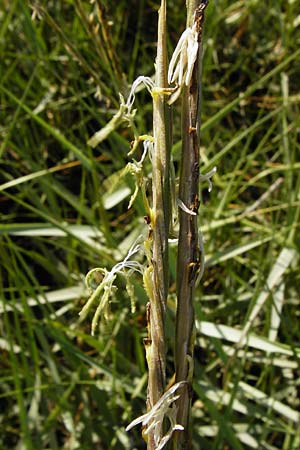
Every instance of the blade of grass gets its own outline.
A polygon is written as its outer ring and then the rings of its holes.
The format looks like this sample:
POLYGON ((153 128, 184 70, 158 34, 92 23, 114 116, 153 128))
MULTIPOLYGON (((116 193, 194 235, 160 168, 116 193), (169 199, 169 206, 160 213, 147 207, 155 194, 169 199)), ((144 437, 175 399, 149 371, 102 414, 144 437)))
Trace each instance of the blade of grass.
POLYGON ((0 90, 4 93, 15 103, 20 107, 35 121, 42 127, 51 135, 66 149, 71 152, 75 154, 82 163, 84 167, 88 169, 88 170, 92 170, 93 166, 93 161, 90 159, 79 149, 72 143, 58 130, 54 128, 38 115, 34 114, 32 110, 28 107, 11 92, 2 85, 0 85, 0 90))

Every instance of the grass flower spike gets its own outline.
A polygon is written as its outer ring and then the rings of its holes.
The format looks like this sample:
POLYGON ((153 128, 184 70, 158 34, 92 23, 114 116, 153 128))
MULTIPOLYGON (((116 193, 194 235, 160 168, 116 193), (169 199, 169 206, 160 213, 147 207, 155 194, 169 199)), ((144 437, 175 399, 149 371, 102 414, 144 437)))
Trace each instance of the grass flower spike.
POLYGON ((194 24, 191 29, 189 26, 182 34, 175 49, 169 65, 168 76, 168 83, 170 84, 176 82, 180 88, 184 83, 187 87, 190 82, 195 62, 196 62, 198 51, 198 33, 196 29, 196 24, 194 24))
MULTIPOLYGON (((135 100, 135 92, 139 85, 143 84, 148 90, 151 94, 154 84, 151 77, 140 76, 133 82, 126 104, 123 96, 119 93, 120 101, 120 106, 118 111, 106 125, 98 131, 89 139, 87 144, 94 148, 98 145, 108 137, 112 131, 116 130, 122 123, 127 122, 129 127, 132 127, 135 133, 134 118, 136 110, 132 111, 132 107, 135 100)), ((135 138, 138 142, 136 135, 135 138)))
POLYGON ((88 301, 82 309, 79 315, 82 321, 86 317, 93 304, 98 300, 99 303, 92 321, 91 333, 94 335, 102 311, 106 317, 107 316, 110 297, 117 289, 114 284, 117 274, 122 274, 128 279, 133 272, 143 273, 143 266, 137 261, 130 260, 130 258, 140 250, 140 245, 134 244, 130 249, 124 260, 118 263, 109 271, 104 268, 95 268, 88 272, 86 276, 86 281, 87 287, 91 290, 92 294, 88 301), (97 277, 103 277, 99 285, 96 280, 97 277))
POLYGON ((144 150, 141 158, 139 161, 135 161, 128 163, 123 172, 121 176, 126 175, 129 171, 135 178, 135 188, 134 192, 131 196, 128 207, 130 209, 137 196, 140 188, 143 196, 144 204, 149 211, 149 206, 146 194, 145 179, 143 173, 143 163, 146 157, 147 153, 149 154, 149 159, 151 160, 154 147, 154 143, 149 140, 144 140, 143 143, 144 150))
POLYGON ((159 400, 152 408, 149 412, 139 417, 133 421, 127 426, 126 431, 128 431, 140 423, 146 428, 144 432, 146 435, 153 430, 156 450, 160 450, 163 449, 172 436, 173 432, 177 430, 182 432, 183 427, 176 423, 177 408, 174 403, 179 397, 179 394, 174 395, 178 389, 187 382, 183 381, 177 383, 170 388, 159 400), (163 424, 165 417, 170 421, 170 427, 166 434, 162 438, 162 430, 163 424))

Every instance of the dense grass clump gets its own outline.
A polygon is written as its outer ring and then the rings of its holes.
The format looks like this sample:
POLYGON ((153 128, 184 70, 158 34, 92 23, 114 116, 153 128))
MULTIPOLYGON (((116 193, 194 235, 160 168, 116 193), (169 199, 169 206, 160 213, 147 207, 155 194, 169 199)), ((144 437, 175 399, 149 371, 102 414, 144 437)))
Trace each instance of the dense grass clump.
MULTIPOLYGON (((124 174, 133 133, 124 121, 93 150, 87 143, 93 134, 108 123, 119 109, 119 92, 127 99, 132 82, 138 75, 153 76, 159 2, 142 1, 90 2, 86 0, 37 2, 2 0, 0 11, 0 184, 1 219, 0 230, 0 349, 1 420, 0 448, 34 449, 141 449, 146 447, 138 430, 124 432, 129 422, 144 411, 147 380, 143 341, 146 336, 146 295, 139 272, 131 273, 130 288, 134 292, 135 310, 131 306, 124 277, 118 277, 106 319, 101 322, 94 337, 90 335, 90 321, 80 321, 78 314, 90 295, 84 284, 85 274, 95 267, 112 268, 125 257, 140 235, 147 235, 143 197, 140 190, 131 208, 127 208, 136 181, 129 171, 124 174)), ((200 170, 203 175, 218 166, 211 193, 205 181, 201 186, 200 220, 206 255, 206 270, 195 296, 196 334, 193 407, 193 448, 208 450, 243 449, 296 450, 300 447, 299 362, 299 283, 300 144, 299 129, 300 18, 297 1, 274 2, 211 0, 207 9, 203 45, 201 160, 200 170)), ((169 250, 170 284, 166 338, 168 342, 167 383, 175 371, 172 362, 176 280, 176 244, 169 250)), ((170 57, 185 25, 184 2, 168 1, 168 49, 170 57)), ((152 133, 152 103, 146 89, 136 94, 135 128, 140 135, 152 133)), ((180 144, 180 116, 177 102, 174 107, 172 156, 177 179, 179 175, 180 144)), ((143 175, 151 181, 151 162, 147 159, 143 175)), ((139 161, 142 147, 132 156, 139 161)))

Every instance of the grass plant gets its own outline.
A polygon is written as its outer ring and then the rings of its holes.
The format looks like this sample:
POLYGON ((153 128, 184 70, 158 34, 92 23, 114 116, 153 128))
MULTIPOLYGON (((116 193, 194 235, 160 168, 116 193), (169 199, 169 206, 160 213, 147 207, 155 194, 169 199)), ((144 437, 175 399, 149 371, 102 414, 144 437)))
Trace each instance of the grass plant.
MULTIPOLYGON (((143 339, 147 338, 146 321, 147 298, 139 272, 131 272, 129 280, 134 293, 135 313, 126 290, 126 277, 117 277, 107 321, 100 321, 95 337, 90 335, 90 320, 81 321, 78 316, 90 295, 84 283, 85 274, 95 267, 107 268, 108 272, 124 259, 140 235, 148 237, 144 194, 149 193, 152 165, 148 158, 143 161, 139 189, 130 209, 128 205, 137 183, 125 164, 141 161, 144 150, 142 141, 129 157, 129 142, 139 135, 152 134, 152 99, 146 89, 135 93, 135 131, 125 120, 117 124, 94 149, 87 142, 119 112, 120 93, 128 100, 132 81, 142 74, 153 79, 156 53, 158 1, 107 2, 103 1, 33 2, 1 0, 0 17, 0 175, 1 222, 0 227, 0 343, 1 353, 0 388, 0 448, 33 449, 143 449, 147 447, 137 426, 127 433, 124 428, 145 410, 147 382, 143 339)), ((192 448, 204 450, 247 449, 296 450, 300 447, 299 362, 299 247, 300 179, 299 118, 300 22, 297 2, 276 0, 272 2, 211 0, 206 12, 203 48, 200 170, 203 175, 218 167, 210 194, 204 179, 201 188, 199 221, 204 239, 206 273, 194 294, 195 335, 192 410, 192 448)), ((164 333, 168 349, 166 361, 166 385, 174 373, 172 359, 176 305, 176 243, 171 240, 169 250, 169 293, 164 333)), ((184 4, 170 1, 168 5, 168 37, 165 44, 170 58, 186 23, 184 4)), ((181 146, 180 101, 173 103, 173 138, 170 151, 178 181, 181 146)))

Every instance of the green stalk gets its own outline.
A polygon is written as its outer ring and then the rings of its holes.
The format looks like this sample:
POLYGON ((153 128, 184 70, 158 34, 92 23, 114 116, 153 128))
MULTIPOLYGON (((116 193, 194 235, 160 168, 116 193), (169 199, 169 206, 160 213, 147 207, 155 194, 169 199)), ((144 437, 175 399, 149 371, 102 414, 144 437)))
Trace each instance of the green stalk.
MULTIPOLYGON (((168 290, 168 242, 170 207, 169 196, 169 174, 170 140, 167 122, 168 108, 166 101, 166 96, 163 91, 167 86, 166 26, 166 1, 162 0, 159 12, 158 27, 158 46, 157 51, 155 87, 152 92, 153 100, 153 117, 154 151, 152 156, 153 172, 152 186, 153 196, 153 202, 151 214, 151 228, 153 232, 152 251, 152 260, 148 272, 151 279, 151 289, 148 321, 149 337, 147 349, 147 357, 149 374, 148 383, 147 410, 150 410, 156 402, 160 399, 164 392, 166 381, 166 355, 165 332, 165 315, 168 290)), ((148 450, 155 449, 153 433, 150 433, 148 440, 148 450)))
POLYGON ((174 438, 174 449, 191 449, 190 413, 191 403, 191 390, 190 385, 192 381, 193 367, 193 352, 194 340, 193 336, 194 322, 194 300, 196 279, 201 269, 201 252, 199 245, 197 216, 199 204, 198 194, 199 190, 199 164, 200 96, 201 60, 201 39, 203 12, 207 2, 199 0, 187 0, 187 27, 192 27, 195 21, 197 22, 198 39, 199 43, 197 59, 195 63, 191 80, 188 86, 184 86, 182 92, 182 150, 179 192, 179 201, 184 204, 187 210, 179 209, 179 232, 177 270, 177 304, 175 350, 175 360, 176 382, 187 380, 187 385, 181 388, 181 394, 177 403, 178 409, 177 422, 184 427, 184 431, 178 432, 174 438))

